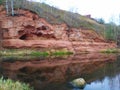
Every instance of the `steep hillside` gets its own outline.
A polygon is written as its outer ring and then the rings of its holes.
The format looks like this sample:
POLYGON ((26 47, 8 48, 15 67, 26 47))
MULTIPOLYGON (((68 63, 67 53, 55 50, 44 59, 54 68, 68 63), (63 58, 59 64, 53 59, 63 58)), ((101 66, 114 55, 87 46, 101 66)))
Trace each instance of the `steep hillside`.
MULTIPOLYGON (((0 37, 1 41, 0 45, 5 48, 38 48, 44 50, 57 50, 62 49, 74 52, 88 52, 95 51, 93 52, 99 51, 102 49, 104 49, 116 47, 116 43, 107 43, 106 41, 101 35, 104 30, 104 26, 98 23, 94 20, 80 15, 76 13, 69 12, 55 8, 45 4, 41 3, 31 2, 24 0, 15 0, 14 3, 14 12, 15 12, 14 16, 10 16, 12 15, 10 7, 12 6, 8 5, 10 6, 8 10, 8 16, 6 10, 5 12, 5 7, 1 6, 0 7, 0 37)), ((0 0, 0 3, 5 6, 3 0, 0 0)), ((10 5, 10 0, 8 0, 8 1, 10 5)))
MULTIPOLYGON (((42 3, 34 2, 30 2, 26 0, 15 0, 14 3, 14 7, 17 9, 21 8, 22 9, 26 9, 38 14, 41 17, 48 21, 49 23, 54 24, 59 24, 66 23, 68 27, 80 28, 85 29, 91 29, 97 31, 98 33, 103 34, 104 26, 96 22, 96 21, 81 15, 77 13, 74 13, 58 9, 54 7, 52 7, 46 4, 42 3)), ((20 14, 20 12, 19 11, 15 12, 20 14)))
MULTIPOLYGON (((28 8, 32 11, 35 12, 41 16, 42 17, 43 17, 48 21, 53 24, 56 24, 67 23, 68 26, 72 27, 76 27, 80 28, 81 27, 91 29, 97 29, 93 26, 96 25, 99 27, 101 27, 103 26, 99 24, 95 21, 91 19, 84 16, 79 15, 81 14, 75 13, 74 13, 62 10, 55 8, 43 3, 37 3, 33 2, 33 6, 30 6, 34 8, 28 8)), ((27 8, 26 6, 25 8, 27 8)))
MULTIPOLYGON (((114 43, 106 43, 103 37, 95 32, 94 30, 88 29, 84 29, 80 27, 81 28, 70 27, 65 23, 57 24, 59 23, 53 24, 49 23, 46 19, 41 17, 36 14, 29 11, 30 10, 25 10, 19 9, 19 15, 11 16, 6 16, 6 12, 1 6, 0 11, 0 32, 1 46, 5 48, 33 48, 39 48, 39 50, 53 50, 51 51, 60 50, 65 50, 78 53, 85 52, 94 52, 99 51, 102 49, 112 48, 116 46, 114 43)), ((16 10, 15 12, 17 12, 16 10)))

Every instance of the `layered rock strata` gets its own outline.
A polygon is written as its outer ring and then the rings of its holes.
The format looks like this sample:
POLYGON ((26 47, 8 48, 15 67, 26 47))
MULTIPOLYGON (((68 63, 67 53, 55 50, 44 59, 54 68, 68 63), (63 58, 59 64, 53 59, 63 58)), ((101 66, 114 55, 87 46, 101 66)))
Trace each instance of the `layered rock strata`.
POLYGON ((51 49, 57 50, 58 49, 63 49, 68 50, 73 52, 90 51, 98 51, 102 49, 117 47, 116 46, 114 43, 106 43, 103 37, 97 34, 95 31, 91 30, 82 30, 80 27, 79 29, 75 28, 69 28, 65 23, 61 24, 57 25, 59 24, 53 25, 51 24, 44 19, 39 17, 35 14, 29 11, 24 10, 20 10, 20 15, 12 17, 12 16, 7 17, 6 14, 6 12, 4 10, 0 9, 0 23, 1 41, 2 41, 0 45, 5 48, 30 48, 51 49))

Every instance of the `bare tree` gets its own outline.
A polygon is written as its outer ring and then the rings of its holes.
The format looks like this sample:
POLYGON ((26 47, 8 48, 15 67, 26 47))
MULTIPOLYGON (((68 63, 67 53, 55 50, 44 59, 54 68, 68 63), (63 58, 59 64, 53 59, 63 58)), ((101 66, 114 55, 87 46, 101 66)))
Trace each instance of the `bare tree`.
POLYGON ((6 13, 7 15, 11 15, 14 16, 14 0, 7 0, 5 1, 6 13))
POLYGON ((14 15, 14 0, 11 0, 11 13, 13 17, 14 15))
POLYGON ((8 5, 8 0, 6 0, 6 8, 7 16, 9 14, 8 5))

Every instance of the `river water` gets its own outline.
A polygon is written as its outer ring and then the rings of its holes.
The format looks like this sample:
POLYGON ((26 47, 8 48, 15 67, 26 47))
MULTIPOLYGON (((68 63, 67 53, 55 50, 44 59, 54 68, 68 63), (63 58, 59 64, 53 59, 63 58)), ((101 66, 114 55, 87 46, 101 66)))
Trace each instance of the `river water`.
POLYGON ((4 76, 6 78, 10 78, 14 80, 18 80, 22 82, 28 83, 36 90, 81 90, 81 89, 74 87, 68 83, 75 79, 79 78, 83 78, 85 79, 87 83, 83 90, 120 90, 120 55, 112 54, 104 54, 96 53, 92 53, 90 54, 71 55, 69 56, 59 56, 39 57, 32 57, 28 56, 22 57, 18 56, 10 57, 4 57, 4 56, 0 58, 0 76, 4 76))

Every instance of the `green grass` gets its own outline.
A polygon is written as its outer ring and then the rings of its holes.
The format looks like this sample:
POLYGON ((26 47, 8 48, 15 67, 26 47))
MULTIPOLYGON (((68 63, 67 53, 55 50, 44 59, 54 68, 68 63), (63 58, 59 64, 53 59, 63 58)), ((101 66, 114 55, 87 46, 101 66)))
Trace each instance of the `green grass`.
POLYGON ((3 56, 4 55, 5 56, 9 56, 9 55, 13 56, 20 55, 18 56, 30 55, 33 51, 34 50, 30 50, 20 49, 5 49, 0 51, 0 55, 3 56))
POLYGON ((35 89, 31 88, 30 87, 28 84, 22 83, 18 81, 15 81, 17 82, 10 80, 12 79, 3 79, 3 77, 1 77, 0 80, 0 90, 33 90, 35 89))
POLYGON ((68 55, 73 54, 73 52, 63 51, 56 51, 58 52, 54 52, 51 54, 57 56, 68 55))
POLYGON ((41 56, 45 56, 46 57, 52 55, 60 55, 58 56, 63 55, 69 55, 74 53, 72 52, 70 52, 65 50, 61 50, 47 51, 43 51, 43 52, 36 50, 31 50, 27 49, 29 50, 25 49, 27 50, 23 49, 5 49, 0 51, 0 56, 35 56, 36 57, 41 56))
POLYGON ((28 5, 21 6, 24 8, 36 13, 41 17, 46 19, 49 23, 54 24, 59 24, 66 23, 69 27, 82 28, 96 30, 103 30, 104 26, 103 28, 103 25, 100 24, 96 22, 96 21, 81 15, 77 13, 74 13, 69 11, 61 10, 56 8, 43 3, 30 2, 32 3, 28 3, 30 4, 28 5))
POLYGON ((112 49, 106 49, 99 51, 102 53, 120 53, 120 49, 114 48, 110 48, 112 49))

